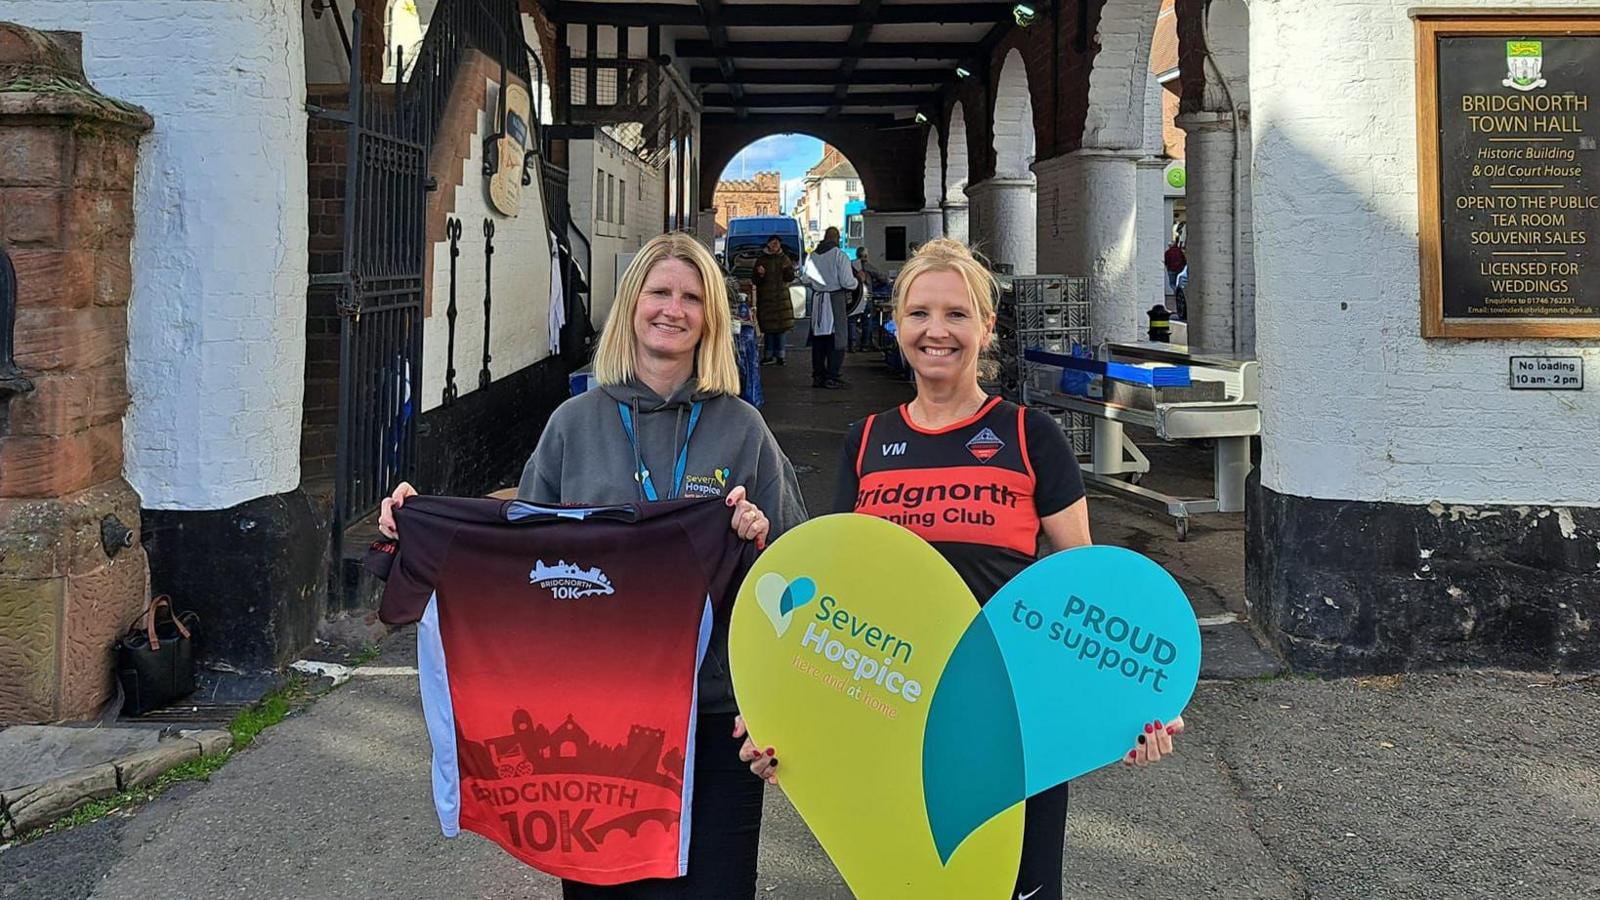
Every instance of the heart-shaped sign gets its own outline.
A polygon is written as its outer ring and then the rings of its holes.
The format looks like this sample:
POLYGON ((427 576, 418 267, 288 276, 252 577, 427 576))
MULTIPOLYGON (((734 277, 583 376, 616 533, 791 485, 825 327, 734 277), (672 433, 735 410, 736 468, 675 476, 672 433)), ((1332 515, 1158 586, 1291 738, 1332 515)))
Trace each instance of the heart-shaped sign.
POLYGON ((751 735, 781 751, 780 784, 858 897, 997 898, 1008 896, 1021 853, 1022 804, 982 824, 951 857, 941 860, 926 824, 922 767, 924 730, 938 677, 980 609, 959 576, 931 546, 900 526, 871 517, 843 515, 817 518, 790 531, 764 551, 744 583, 732 614, 729 645, 735 691, 751 735), (808 578, 816 597, 808 604, 782 612, 781 595, 808 578))
POLYGON ((1023 799, 1119 759, 1150 719, 1172 719, 1184 709, 1199 677, 1199 633, 1191 608, 1176 582, 1155 563, 1132 551, 1096 546, 1051 555, 1018 575, 981 610, 960 577, 932 547, 897 524, 858 515, 815 518, 769 546, 745 582, 731 619, 730 662, 741 710, 756 740, 781 749, 781 785, 858 897, 1009 898, 1019 860, 1023 799))

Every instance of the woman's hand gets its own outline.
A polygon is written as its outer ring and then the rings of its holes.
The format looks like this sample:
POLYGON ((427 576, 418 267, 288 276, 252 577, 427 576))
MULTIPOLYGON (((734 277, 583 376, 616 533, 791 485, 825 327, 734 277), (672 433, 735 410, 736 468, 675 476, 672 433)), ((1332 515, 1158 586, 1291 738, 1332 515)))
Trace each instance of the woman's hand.
POLYGON ((740 752, 740 759, 748 763, 753 774, 770 784, 777 785, 776 771, 778 764, 774 748, 759 749, 747 735, 747 730, 742 716, 736 715, 733 738, 746 737, 740 752))
POLYGON ((382 501, 379 522, 379 532, 389 538, 393 539, 397 538, 397 527, 394 517, 393 510, 400 508, 403 504, 406 498, 417 495, 417 491, 407 482, 401 482, 394 490, 390 497, 386 498, 382 501))
POLYGON ((755 273, 757 277, 764 277, 765 273, 765 269, 764 265, 760 265, 758 264, 755 268, 755 273))
POLYGON ((1134 748, 1121 760, 1125 766, 1135 766, 1142 768, 1158 762, 1164 757, 1174 754, 1174 737, 1184 731, 1184 720, 1180 716, 1168 723, 1158 720, 1145 724, 1145 733, 1137 736, 1134 748))
POLYGON ((754 504, 746 499, 748 493, 743 485, 734 488, 725 499, 725 503, 734 509, 731 526, 741 539, 754 541, 758 549, 764 549, 767 535, 770 530, 770 523, 765 514, 754 504))

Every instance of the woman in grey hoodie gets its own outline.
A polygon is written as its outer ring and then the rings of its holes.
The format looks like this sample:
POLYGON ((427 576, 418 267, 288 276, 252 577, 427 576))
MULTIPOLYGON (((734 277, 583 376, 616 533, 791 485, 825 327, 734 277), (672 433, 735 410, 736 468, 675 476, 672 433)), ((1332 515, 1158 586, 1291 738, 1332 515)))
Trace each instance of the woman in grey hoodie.
MULTIPOLYGON (((807 518, 794 469, 756 409, 738 398, 739 380, 732 346, 730 309, 720 269, 707 249, 689 234, 671 232, 648 241, 625 270, 597 349, 594 368, 599 387, 562 403, 553 413, 525 467, 517 497, 534 503, 604 505, 680 497, 720 497, 732 509, 731 527, 743 538, 762 544, 807 518)), ((605 887, 564 881, 564 900, 750 897, 754 895, 763 785, 739 758, 743 728, 737 717, 727 662, 727 619, 716 621, 700 675, 688 875, 605 887)), ((385 503, 380 528, 393 535, 392 507, 416 492, 403 483, 385 503)))

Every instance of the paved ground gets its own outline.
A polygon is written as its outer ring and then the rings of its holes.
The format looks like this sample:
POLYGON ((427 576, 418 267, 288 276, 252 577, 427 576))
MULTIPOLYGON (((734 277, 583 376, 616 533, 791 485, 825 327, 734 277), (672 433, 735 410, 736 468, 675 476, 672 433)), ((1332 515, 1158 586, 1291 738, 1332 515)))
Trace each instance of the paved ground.
MULTIPOLYGON (((1179 897, 1268 898, 1586 898, 1600 895, 1600 750, 1592 741, 1600 715, 1600 682, 1515 673, 1473 672, 1329 682, 1285 678, 1205 682, 1186 715, 1192 727, 1174 759, 1151 771, 1104 770, 1075 783, 1065 883, 1070 896, 1113 900, 1179 897)), ((362 675, 268 733, 206 785, 182 787, 133 815, 117 817, 0 852, 0 898, 394 898, 558 898, 556 886, 475 836, 441 839, 428 800, 426 741, 413 676, 362 675)), ((1109 499, 1093 501, 1097 539, 1139 547, 1180 572, 1200 612, 1242 610, 1240 523, 1223 516, 1197 526, 1188 545, 1175 545, 1169 525, 1109 499)), ((896 390, 858 358, 851 361, 860 394, 775 385, 784 400, 769 411, 775 429, 796 460, 817 511, 831 488, 832 452, 846 421, 873 405, 888 406, 896 390)), ((772 790, 764 829, 760 896, 798 900, 850 896, 779 791, 772 790)), ((392 636, 374 666, 405 667, 415 660, 407 634, 392 636)), ((773 380, 804 383, 804 373, 788 369, 773 380)), ((1201 464, 1186 447, 1170 456, 1201 464)))

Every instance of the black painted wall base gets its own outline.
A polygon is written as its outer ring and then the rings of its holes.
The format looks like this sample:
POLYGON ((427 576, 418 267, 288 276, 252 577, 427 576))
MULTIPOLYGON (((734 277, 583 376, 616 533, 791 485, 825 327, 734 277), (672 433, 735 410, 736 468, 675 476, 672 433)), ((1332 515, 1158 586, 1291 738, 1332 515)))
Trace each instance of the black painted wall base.
POLYGON ((196 611, 200 619, 196 648, 201 663, 222 663, 245 670, 278 669, 297 658, 312 642, 325 605, 328 549, 328 516, 300 489, 286 493, 258 498, 228 509, 196 511, 146 509, 141 511, 143 543, 149 556, 152 594, 170 594, 179 609, 196 611))
POLYGON ((1254 619, 1293 669, 1333 675, 1383 673, 1452 665, 1491 665, 1527 669, 1600 670, 1600 509, 1576 507, 1427 505, 1311 499, 1277 493, 1261 486, 1258 473, 1251 475, 1247 516, 1247 594, 1254 619))
POLYGON ((568 375, 573 367, 558 357, 552 357, 465 395, 450 404, 429 410, 419 420, 419 455, 415 486, 423 493, 456 496, 477 496, 516 483, 551 413, 568 395, 568 375))

